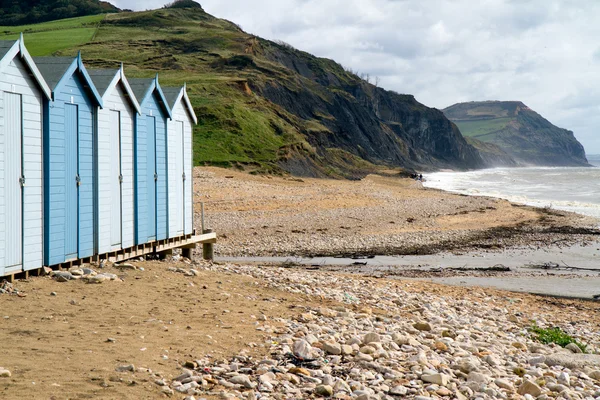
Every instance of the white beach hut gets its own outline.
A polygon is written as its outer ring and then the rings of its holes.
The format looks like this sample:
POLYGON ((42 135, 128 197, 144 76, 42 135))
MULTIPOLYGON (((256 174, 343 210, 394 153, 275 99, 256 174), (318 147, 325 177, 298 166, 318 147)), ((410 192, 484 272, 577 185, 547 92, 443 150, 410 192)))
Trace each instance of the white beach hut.
POLYGON ((134 219, 134 115, 141 113, 139 104, 126 78, 122 67, 118 69, 96 70, 88 70, 89 74, 103 101, 104 107, 97 110, 97 159, 98 182, 96 195, 98 208, 97 217, 97 243, 98 254, 102 254, 133 246, 135 242, 134 219))
POLYGON ((50 99, 51 91, 24 45, 23 36, 15 41, 0 41, 0 276, 40 268, 43 263, 43 151, 43 120, 43 98, 50 99))
POLYGON ((164 87, 163 91, 172 111, 172 117, 168 122, 168 171, 169 193, 169 238, 190 234, 193 232, 193 203, 192 156, 193 152, 192 145, 192 138, 193 126, 197 124, 197 119, 187 93, 185 84, 183 87, 177 88, 164 87))

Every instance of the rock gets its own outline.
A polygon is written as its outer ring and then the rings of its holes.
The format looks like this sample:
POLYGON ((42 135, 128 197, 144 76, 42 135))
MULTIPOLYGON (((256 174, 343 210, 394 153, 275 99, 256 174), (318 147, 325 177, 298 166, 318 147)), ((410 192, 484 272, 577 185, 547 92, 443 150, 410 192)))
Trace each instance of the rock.
POLYGON ((320 396, 329 397, 333 395, 333 389, 331 386, 327 385, 318 385, 315 389, 315 393, 320 396))
POLYGON ((547 358, 543 355, 538 355, 540 356, 533 357, 529 360, 529 364, 532 365, 537 365, 543 363, 545 363, 546 359, 547 358))
POLYGON ((392 388, 389 393, 392 395, 399 396, 405 396, 408 392, 408 388, 404 387, 406 386, 399 385, 392 388))
POLYGON ((565 385, 566 386, 570 386, 570 378, 569 374, 563 371, 562 371, 557 378, 557 381, 561 384, 565 385))
POLYGON ((473 371, 477 371, 479 366, 472 361, 466 360, 459 364, 459 370, 464 373, 467 374, 473 371))
POLYGON ((341 347, 341 351, 343 355, 351 355, 355 352, 354 351, 352 347, 353 346, 347 345, 342 345, 341 347))
POLYGON ((241 385, 248 389, 253 389, 256 385, 256 384, 250 381, 249 377, 246 375, 237 375, 229 379, 229 383, 230 382, 237 385, 241 385))
POLYGON ((467 377, 468 381, 473 382, 487 384, 491 378, 483 374, 478 372, 473 371, 469 373, 467 377))
POLYGON ((100 275, 91 276, 87 278, 87 283, 92 284, 100 284, 106 281, 109 281, 110 279, 109 277, 103 274, 98 274, 100 275))
POLYGON ((448 346, 444 343, 440 341, 436 341, 434 345, 434 348, 439 351, 445 352, 448 351, 448 346))
POLYGON ((165 386, 161 388, 161 392, 166 395, 169 396, 170 396, 174 395, 174 391, 169 387, 167 386, 165 386))
POLYGON ((422 375, 420 379, 425 382, 436 384, 442 386, 446 386, 449 381, 450 377, 448 375, 441 373, 437 373, 433 374, 426 374, 422 375))
POLYGON ((600 381, 600 370, 595 370, 588 373, 588 375, 589 377, 595 380, 600 381))
POLYGON ((135 371, 135 367, 133 364, 129 364, 127 365, 122 365, 117 367, 116 370, 118 372, 133 372, 135 371))
POLYGON ((416 329, 420 331, 431 331, 432 329, 431 325, 427 322, 418 322, 412 325, 416 329))
POLYGON ((375 342, 380 342, 381 340, 380 335, 372 332, 367 334, 363 337, 363 344, 367 344, 375 342))
POLYGON ((558 365, 574 370, 578 369, 582 370, 586 367, 593 368, 600 368, 600 355, 592 354, 586 354, 566 353, 558 353, 547 355, 546 358, 545 364, 551 367, 558 365))
POLYGON ((579 346, 574 343, 570 343, 566 345, 565 348, 569 350, 573 353, 583 353, 583 352, 579 346))
POLYGON ((317 358, 315 351, 311 345, 305 340, 299 340, 294 343, 293 348, 294 355, 302 360, 311 360, 317 358))
POLYGON ((0 378, 8 378, 12 376, 11 372, 8 370, 0 367, 0 378))
POLYGON ((298 375, 311 376, 310 371, 304 368, 298 367, 293 367, 288 370, 289 373, 298 375))
POLYGON ((324 344, 323 342, 322 348, 326 353, 334 355, 338 355, 342 354, 342 349, 340 344, 336 343, 329 342, 325 342, 324 344))
POLYGON ((75 279, 73 275, 69 272, 61 271, 52 271, 51 276, 53 276, 56 281, 61 282, 67 282, 67 281, 75 279))
POLYGON ((518 392, 520 395, 524 395, 528 394, 534 397, 538 397, 542 394, 542 390, 541 389, 537 384, 526 379, 523 382, 518 388, 518 392))
POLYGON ((514 387, 509 381, 505 379, 498 378, 496 379, 495 379, 494 383, 500 388, 512 391, 514 391, 514 387))

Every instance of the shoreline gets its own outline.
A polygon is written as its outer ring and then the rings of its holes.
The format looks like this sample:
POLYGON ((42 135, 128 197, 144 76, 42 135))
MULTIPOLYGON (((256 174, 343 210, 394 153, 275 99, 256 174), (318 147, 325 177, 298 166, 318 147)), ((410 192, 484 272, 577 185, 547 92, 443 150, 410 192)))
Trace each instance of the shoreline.
POLYGON ((419 189, 411 179, 369 176, 361 181, 343 181, 256 176, 217 168, 196 168, 195 173, 196 210, 201 202, 205 202, 207 224, 219 233, 219 242, 215 249, 216 256, 287 256, 291 257, 438 254, 445 251, 459 252, 519 248, 543 248, 558 243, 566 246, 600 241, 599 219, 574 213, 522 205, 491 197, 456 194, 438 189, 419 189))

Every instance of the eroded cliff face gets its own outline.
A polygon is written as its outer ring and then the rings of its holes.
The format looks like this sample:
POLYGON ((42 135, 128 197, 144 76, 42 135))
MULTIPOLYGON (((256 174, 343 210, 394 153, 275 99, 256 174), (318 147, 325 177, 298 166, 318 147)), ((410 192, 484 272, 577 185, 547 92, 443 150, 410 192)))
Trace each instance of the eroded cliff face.
POLYGON ((265 54, 271 61, 279 63, 297 74, 296 78, 284 81, 272 80, 262 84, 250 82, 252 90, 301 119, 315 122, 314 128, 304 132, 309 142, 322 157, 328 149, 340 149, 375 164, 404 167, 411 169, 429 169, 444 168, 467 169, 479 168, 485 165, 477 150, 466 142, 455 125, 447 119, 441 111, 427 107, 416 101, 412 95, 402 95, 382 89, 343 71, 341 67, 332 61, 315 58, 305 53, 271 46, 265 43, 265 54))
POLYGON ((515 101, 487 101, 479 102, 460 103, 444 109, 444 113, 461 128, 463 134, 489 144, 495 145, 515 160, 518 165, 563 166, 584 166, 588 165, 583 146, 577 140, 572 131, 557 127, 521 102, 515 101))

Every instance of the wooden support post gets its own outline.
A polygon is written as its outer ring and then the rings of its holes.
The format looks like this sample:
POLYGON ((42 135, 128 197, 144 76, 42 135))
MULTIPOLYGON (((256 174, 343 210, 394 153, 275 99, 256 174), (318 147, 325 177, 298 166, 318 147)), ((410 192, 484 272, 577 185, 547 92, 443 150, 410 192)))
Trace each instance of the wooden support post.
POLYGON ((193 260, 193 251, 196 247, 196 245, 194 244, 188 246, 182 247, 182 257, 189 258, 187 259, 193 260))
MULTIPOLYGON (((203 243, 203 259, 213 261, 214 259, 214 244, 212 243, 203 243)), ((205 234, 212 233, 213 229, 208 228, 210 229, 204 229, 203 233, 205 234)))
POLYGON ((171 249, 167 250, 165 250, 158 253, 158 255, 159 259, 163 260, 167 258, 167 256, 169 256, 173 254, 173 250, 171 249))

